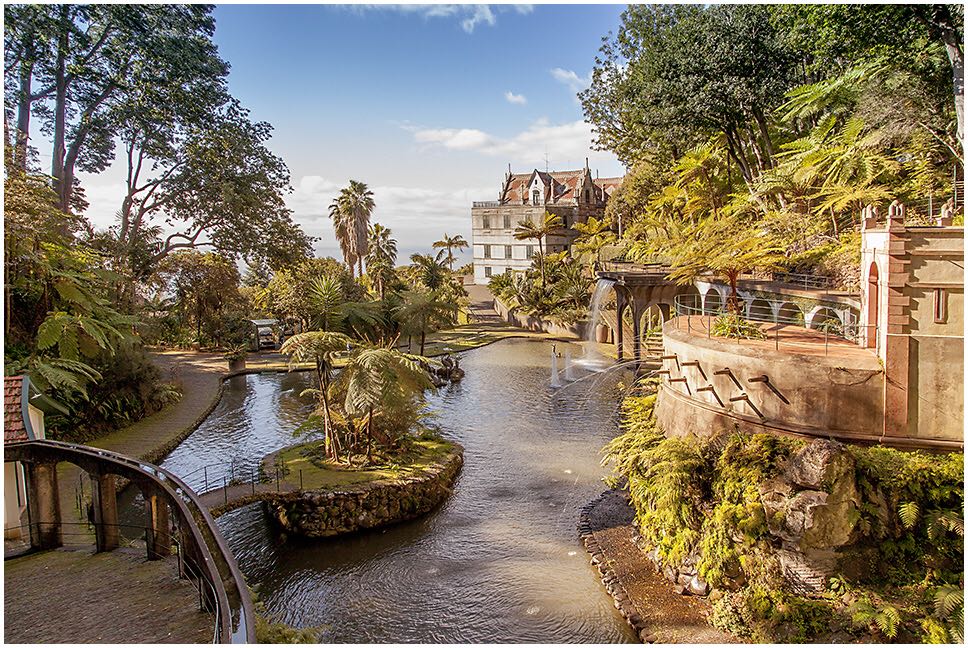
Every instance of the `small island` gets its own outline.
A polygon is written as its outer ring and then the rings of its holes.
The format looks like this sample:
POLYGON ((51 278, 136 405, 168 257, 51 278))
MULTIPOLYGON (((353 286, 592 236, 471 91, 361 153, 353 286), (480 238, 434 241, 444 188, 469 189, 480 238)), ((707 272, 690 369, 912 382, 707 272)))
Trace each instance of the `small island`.
POLYGON ((463 447, 427 431, 412 442, 406 451, 398 453, 393 462, 356 468, 321 458, 318 443, 295 445, 267 456, 263 464, 264 472, 269 473, 281 466, 291 482, 301 480, 302 490, 278 493, 266 493, 265 499, 270 517, 287 532, 308 537, 328 537, 378 527, 415 518, 433 510, 447 498, 463 464, 463 447))

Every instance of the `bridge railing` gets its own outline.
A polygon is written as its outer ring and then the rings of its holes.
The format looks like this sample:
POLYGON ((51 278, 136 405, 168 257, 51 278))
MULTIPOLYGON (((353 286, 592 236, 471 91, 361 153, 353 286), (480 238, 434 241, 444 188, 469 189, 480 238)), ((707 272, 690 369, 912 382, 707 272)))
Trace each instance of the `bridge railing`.
POLYGON ((63 544, 64 526, 70 526, 67 535, 73 534, 78 523, 64 523, 61 519, 56 466, 60 462, 73 463, 89 473, 92 479, 92 508, 94 519, 89 526, 94 529, 97 551, 107 551, 119 546, 121 525, 117 519, 116 476, 128 480, 145 493, 146 519, 144 528, 148 559, 157 559, 173 553, 178 557, 180 575, 192 581, 198 592, 200 606, 214 614, 213 641, 217 643, 250 643, 255 641, 254 610, 250 594, 238 566, 207 509, 198 501, 197 496, 179 477, 162 468, 102 449, 48 440, 8 443, 4 449, 4 462, 23 462, 27 475, 27 527, 32 547, 39 549, 54 548, 63 544), (174 516, 177 529, 172 534, 168 511, 174 516))

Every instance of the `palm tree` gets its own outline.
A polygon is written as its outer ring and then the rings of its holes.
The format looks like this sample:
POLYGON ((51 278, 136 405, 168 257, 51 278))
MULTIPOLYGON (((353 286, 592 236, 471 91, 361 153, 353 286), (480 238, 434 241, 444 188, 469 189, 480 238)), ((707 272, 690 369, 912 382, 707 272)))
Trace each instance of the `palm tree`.
POLYGON ((580 252, 595 253, 595 266, 601 263, 601 252, 603 248, 615 242, 616 238, 610 227, 609 223, 604 219, 600 220, 595 217, 589 217, 585 223, 577 222, 571 227, 580 234, 575 242, 575 249, 580 252))
POLYGON ((320 276, 314 278, 309 285, 309 304, 312 309, 310 321, 313 328, 326 331, 339 329, 342 316, 340 312, 344 297, 340 281, 330 276, 320 276))
POLYGON ((314 362, 318 388, 303 391, 303 394, 311 394, 317 397, 324 422, 324 444, 326 457, 338 460, 338 440, 333 431, 331 408, 329 400, 329 390, 334 358, 336 354, 349 348, 351 341, 345 334, 331 331, 312 331, 295 335, 287 340, 281 347, 281 352, 289 356, 290 369, 301 362, 314 362))
POLYGON ((352 230, 349 218, 343 208, 341 201, 341 196, 334 198, 329 208, 329 215, 333 222, 335 236, 340 246, 345 262, 349 268, 351 277, 353 277, 354 269, 357 262, 354 250, 355 248, 352 238, 352 230))
POLYGON ((437 241, 432 244, 433 248, 438 249, 442 248, 446 250, 446 260, 451 271, 453 272, 453 263, 456 258, 453 253, 454 248, 460 251, 469 247, 468 243, 460 234, 452 237, 445 233, 442 239, 437 241))
POLYGON ((340 382, 345 386, 346 396, 343 410, 350 416, 365 417, 366 445, 366 462, 371 463, 372 457, 373 421, 378 409, 387 409, 398 403, 412 399, 431 386, 429 376, 422 363, 426 361, 422 357, 402 353, 395 349, 383 346, 360 346, 352 353, 340 376, 340 382))
POLYGON ((435 255, 415 253, 411 255, 411 260, 417 269, 421 281, 425 286, 431 290, 436 290, 442 286, 446 278, 446 271, 447 269, 443 258, 446 251, 442 250, 435 255))
POLYGON ((391 230, 376 222, 369 230, 368 245, 368 251, 366 259, 367 271, 376 285, 380 299, 384 299, 386 284, 392 280, 397 256, 397 241, 391 237, 391 230))
POLYGON ((369 220, 375 205, 372 193, 364 183, 352 179, 348 186, 342 189, 339 195, 330 206, 330 215, 334 222, 334 230, 352 275, 354 262, 358 265, 359 275, 363 275, 363 260, 367 253, 369 220))
POLYGON ((424 355, 426 333, 432 328, 436 326, 449 315, 450 305, 442 300, 435 292, 417 289, 404 292, 404 303, 395 311, 396 319, 409 337, 419 332, 420 336, 420 355, 424 355))
POLYGON ((514 235, 515 240, 531 240, 535 239, 538 241, 540 257, 539 262, 543 289, 545 284, 544 253, 543 241, 547 236, 556 232, 562 228, 563 224, 560 217, 551 213, 545 212, 541 224, 537 224, 530 220, 523 221, 515 230, 514 235))

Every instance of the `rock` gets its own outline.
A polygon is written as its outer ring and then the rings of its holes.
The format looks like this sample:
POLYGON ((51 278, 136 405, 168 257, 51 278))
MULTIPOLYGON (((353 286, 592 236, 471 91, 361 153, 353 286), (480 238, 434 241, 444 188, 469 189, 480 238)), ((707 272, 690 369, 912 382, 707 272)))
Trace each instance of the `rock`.
POLYGON ((691 578, 688 584, 688 591, 692 594, 698 596, 705 596, 709 594, 710 590, 710 585, 696 575, 691 578))
POLYGON ((668 565, 667 565, 662 568, 662 572, 666 579, 673 583, 676 583, 678 579, 678 575, 677 570, 668 565))
POLYGON ((831 485, 846 474, 853 472, 853 462, 841 443, 834 441, 817 439, 811 442, 790 458, 784 472, 787 481, 803 489, 822 490, 828 490, 831 485))

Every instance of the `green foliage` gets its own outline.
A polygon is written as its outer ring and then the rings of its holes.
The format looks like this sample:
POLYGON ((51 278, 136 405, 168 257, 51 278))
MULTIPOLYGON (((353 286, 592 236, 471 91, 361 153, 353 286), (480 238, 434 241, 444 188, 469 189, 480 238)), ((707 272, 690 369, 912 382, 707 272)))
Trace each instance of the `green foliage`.
POLYGON ((767 336, 757 324, 749 321, 737 314, 729 313, 731 314, 722 314, 717 317, 712 326, 712 334, 719 337, 748 339, 759 340, 766 339, 767 336))
POLYGON ((531 267, 524 272, 497 275, 491 278, 488 288, 509 307, 518 308, 525 313, 561 324, 573 323, 587 316, 593 282, 582 263, 564 253, 536 256, 531 267), (545 272, 548 282, 542 283, 540 279, 541 267, 545 272))
POLYGON ((775 552, 779 539, 770 533, 759 491, 761 484, 778 475, 788 458, 804 446, 805 441, 769 434, 728 433, 703 441, 692 438, 665 438, 653 417, 655 394, 627 396, 622 405, 622 433, 604 448, 605 461, 613 464, 612 484, 627 484, 639 531, 664 564, 678 565, 695 555, 698 574, 718 591, 710 622, 745 639, 760 642, 809 642, 838 633, 872 632, 881 639, 957 641, 963 616, 963 456, 959 453, 933 455, 876 447, 847 446, 854 459, 861 498, 857 537, 840 564, 848 575, 838 574, 823 595, 805 599, 786 590, 775 552))

